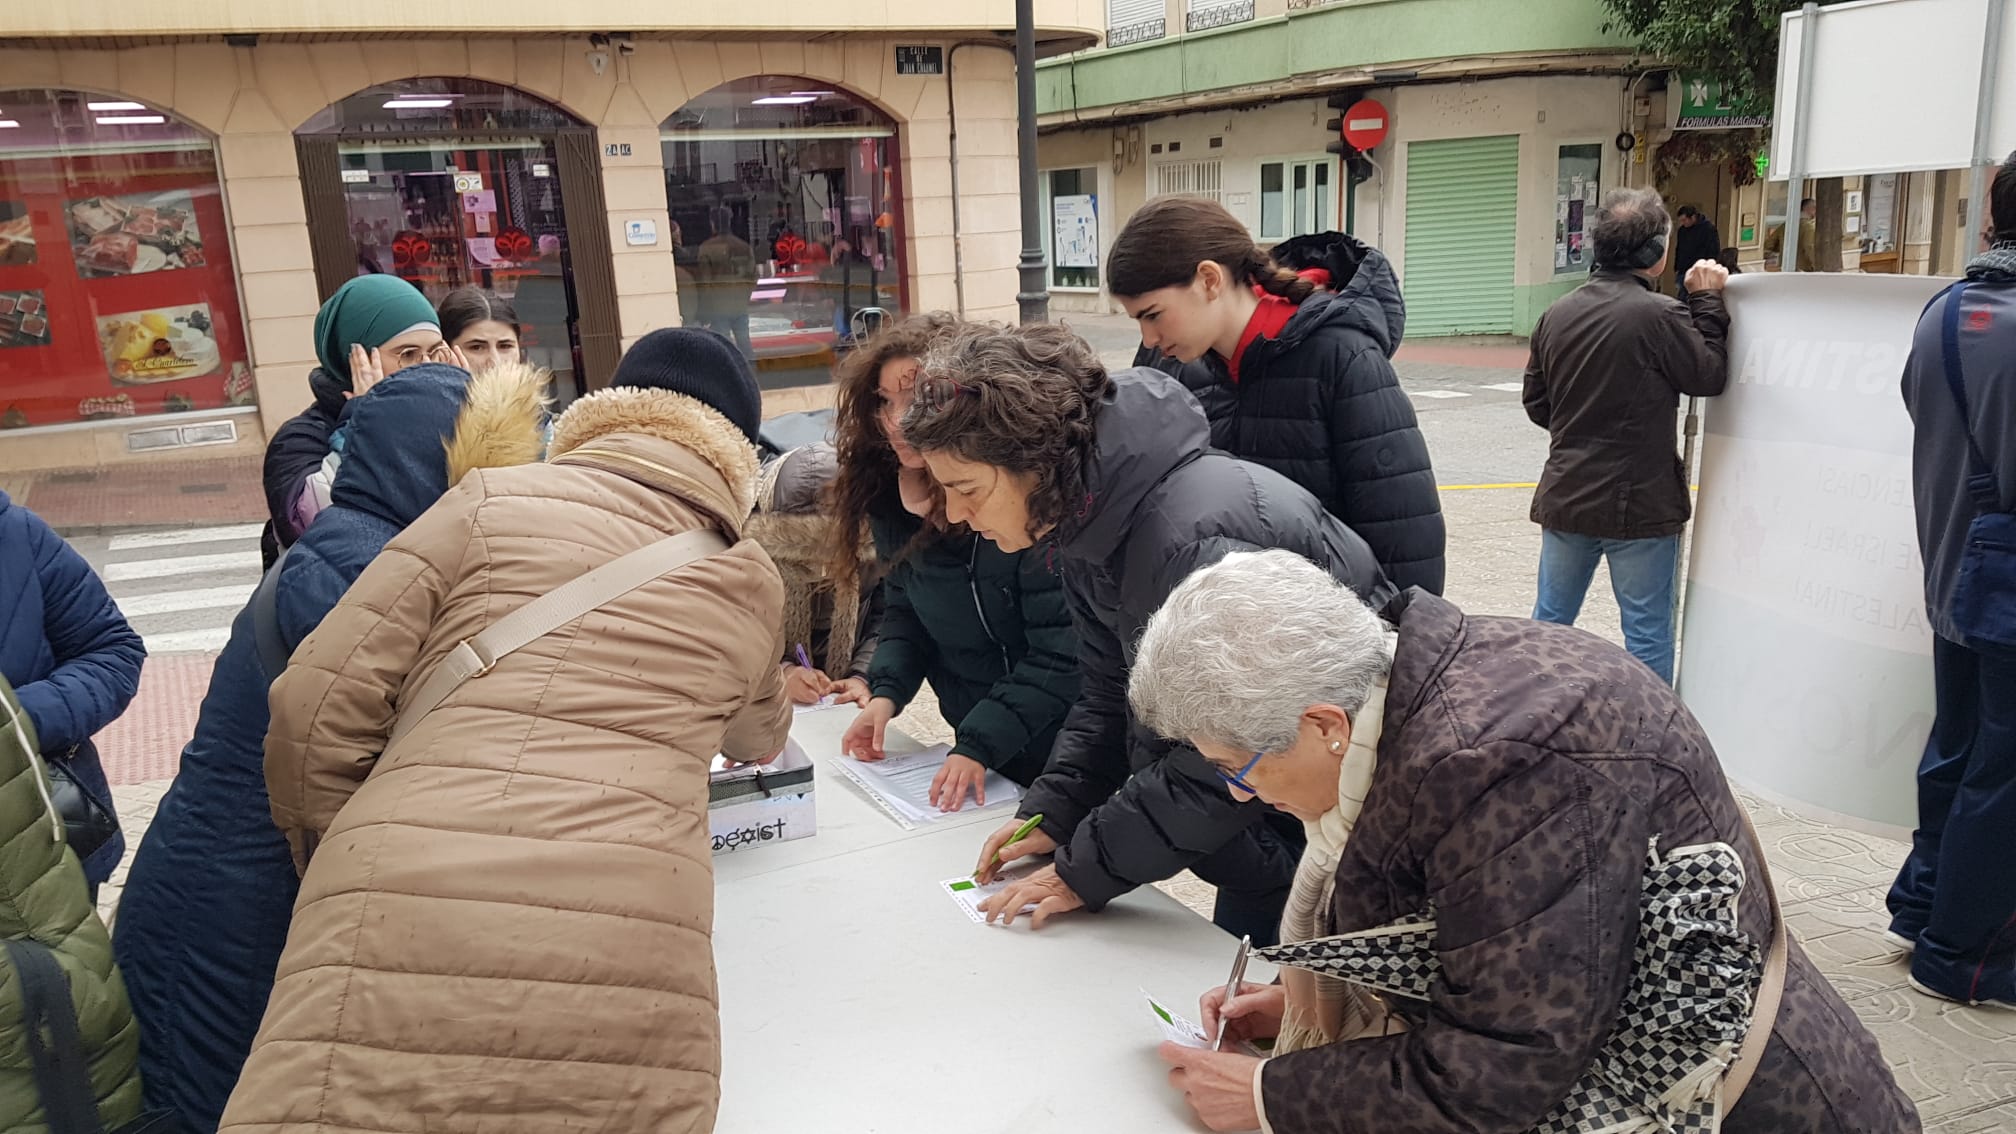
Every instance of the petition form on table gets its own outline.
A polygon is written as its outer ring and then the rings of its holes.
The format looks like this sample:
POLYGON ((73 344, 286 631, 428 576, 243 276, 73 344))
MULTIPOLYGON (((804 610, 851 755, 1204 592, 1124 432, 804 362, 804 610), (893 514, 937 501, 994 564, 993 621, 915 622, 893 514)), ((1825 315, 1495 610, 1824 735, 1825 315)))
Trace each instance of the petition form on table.
MULTIPOLYGON (((829 764, 862 788, 879 807, 906 829, 912 829, 976 811, 970 793, 958 812, 942 812, 930 802, 931 786, 950 751, 949 745, 940 745, 903 755, 892 755, 882 761, 864 762, 842 757, 829 764)), ((983 782, 986 811, 1019 802, 1021 791, 1014 783, 989 770, 983 782)))

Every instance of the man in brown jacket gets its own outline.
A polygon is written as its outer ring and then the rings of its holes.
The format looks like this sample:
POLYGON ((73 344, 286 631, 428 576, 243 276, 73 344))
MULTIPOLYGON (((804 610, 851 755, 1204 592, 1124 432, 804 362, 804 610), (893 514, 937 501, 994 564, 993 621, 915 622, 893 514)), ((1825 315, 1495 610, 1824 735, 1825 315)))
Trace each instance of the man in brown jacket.
POLYGON ((1717 263, 1703 260, 1687 268, 1687 304, 1660 294, 1655 282, 1668 266, 1669 217, 1655 189, 1619 189, 1605 197, 1590 231, 1597 258, 1589 281, 1551 306, 1534 330, 1522 397, 1530 419, 1550 432, 1550 451, 1530 513, 1543 530, 1535 619, 1573 625, 1599 560, 1607 558, 1628 649, 1662 678, 1671 682, 1674 656, 1674 601, 1680 550, 1679 535, 1691 513, 1691 500, 1674 440, 1679 395, 1713 396, 1726 387, 1728 317, 1721 294, 1729 273, 1717 263))

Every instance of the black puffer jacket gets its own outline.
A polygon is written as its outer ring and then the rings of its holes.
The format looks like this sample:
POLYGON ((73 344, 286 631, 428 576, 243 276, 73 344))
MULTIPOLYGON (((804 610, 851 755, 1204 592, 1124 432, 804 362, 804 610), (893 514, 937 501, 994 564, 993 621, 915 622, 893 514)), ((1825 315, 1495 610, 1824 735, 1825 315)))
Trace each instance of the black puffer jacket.
POLYGON ((1196 569, 1237 551, 1281 548, 1315 561, 1375 606, 1394 594, 1368 547, 1306 492, 1267 468, 1209 448, 1209 423, 1181 384, 1152 369, 1136 368, 1113 375, 1116 387, 1095 421, 1096 444, 1085 471, 1087 504, 1061 526, 1051 547, 1061 566, 1080 645, 1081 696, 1063 723, 1047 772, 1024 794, 1020 815, 1044 814, 1043 830, 1060 843, 1055 865, 1064 880, 1094 911, 1138 885, 1165 879, 1215 851, 1269 810, 1258 801, 1234 802, 1215 772, 1193 748, 1162 740, 1133 719, 1125 692, 1140 632, 1174 587, 1196 569))
POLYGON ((866 673, 873 697, 888 697, 900 711, 908 706, 928 677, 944 718, 955 727, 954 749, 1025 786, 1043 772, 1058 729, 1078 695, 1077 645, 1061 582, 1040 551, 1003 552, 991 542, 963 528, 915 549, 910 546, 922 522, 907 512, 893 492, 869 515, 878 558, 891 565, 883 584, 885 602, 878 643, 866 673))
POLYGON ((310 373, 309 382, 314 401, 306 410, 281 426, 269 441, 263 460, 263 485, 270 517, 262 533, 261 546, 264 566, 270 569, 282 550, 291 545, 303 534, 293 529, 290 517, 291 506, 304 481, 318 469, 331 450, 331 437, 348 399, 348 382, 319 367, 310 373))
POLYGON ((1277 339, 1257 338, 1240 358, 1238 383, 1215 353, 1187 365, 1148 351, 1136 360, 1177 376, 1198 398, 1210 420, 1213 445, 1265 465, 1299 483, 1364 540, 1395 584, 1440 593, 1444 585, 1446 534, 1428 449, 1412 406, 1389 361, 1404 331, 1404 306, 1399 285, 1383 253, 1341 233, 1324 235, 1335 245, 1326 251, 1299 247, 1297 263, 1321 264, 1331 275, 1330 288, 1306 298, 1277 339))

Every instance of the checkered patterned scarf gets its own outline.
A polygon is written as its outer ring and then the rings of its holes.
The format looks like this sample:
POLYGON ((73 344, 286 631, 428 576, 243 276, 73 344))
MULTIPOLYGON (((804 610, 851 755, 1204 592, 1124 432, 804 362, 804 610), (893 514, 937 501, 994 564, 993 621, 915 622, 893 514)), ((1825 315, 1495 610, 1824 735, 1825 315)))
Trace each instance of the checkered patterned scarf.
MULTIPOLYGON (((1361 812, 1377 766, 1377 750, 1383 730, 1389 676, 1380 675, 1352 723, 1350 742, 1340 766, 1337 806, 1305 826, 1309 840, 1296 872, 1281 928, 1283 942, 1308 941, 1325 935, 1337 863, 1361 812)), ((1365 1033, 1380 1016, 1374 1001, 1358 987, 1340 979, 1297 968, 1281 970, 1288 1003, 1275 1049, 1278 1054, 1324 1045, 1365 1033)), ((1397 645, 1397 634, 1388 632, 1383 642, 1389 665, 1397 645)))
POLYGON ((1985 252, 1968 263, 1965 275, 1971 281, 2000 282, 2016 282, 2016 238, 1998 240, 1985 252))

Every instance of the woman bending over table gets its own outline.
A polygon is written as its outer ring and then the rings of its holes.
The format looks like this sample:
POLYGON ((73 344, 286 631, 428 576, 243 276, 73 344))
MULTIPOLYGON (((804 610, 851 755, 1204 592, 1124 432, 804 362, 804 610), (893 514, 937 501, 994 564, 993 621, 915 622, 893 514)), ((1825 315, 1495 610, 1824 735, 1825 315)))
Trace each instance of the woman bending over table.
POLYGON ((1585 633, 1523 619, 1471 616, 1417 588, 1374 612, 1322 570, 1286 551, 1231 555, 1182 582, 1148 624, 1130 676, 1129 699, 1145 726, 1195 745, 1236 800, 1260 799, 1303 820, 1308 836, 1276 947, 1257 954, 1284 967, 1282 983, 1204 995, 1205 1030, 1235 1039, 1276 1037, 1273 1058, 1163 1046, 1172 1082, 1212 1130, 1307 1134, 1715 1130, 1738 1134, 1900 1134, 1920 1128, 1872 1036, 1794 942, 1773 936, 1778 918, 1760 848, 1702 730, 1668 686, 1624 651, 1585 633))

